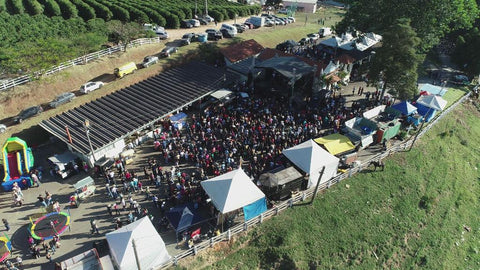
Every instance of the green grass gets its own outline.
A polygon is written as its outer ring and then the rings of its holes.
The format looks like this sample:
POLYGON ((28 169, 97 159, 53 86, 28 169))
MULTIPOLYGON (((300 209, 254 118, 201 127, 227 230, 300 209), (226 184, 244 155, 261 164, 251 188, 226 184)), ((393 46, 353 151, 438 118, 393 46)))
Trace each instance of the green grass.
POLYGON ((479 180, 480 156, 480 131, 479 112, 469 104, 460 106, 441 121, 424 136, 412 151, 396 154, 387 160, 385 171, 361 173, 336 185, 317 197, 313 207, 307 206, 294 207, 258 227, 231 246, 230 255, 221 254, 213 265, 208 265, 206 258, 211 262, 218 252, 208 252, 186 267, 190 269, 206 268, 217 269, 415 269, 480 269, 480 206, 479 202, 480 186, 479 180), (248 245, 243 246, 238 243, 246 241, 248 245), (464 226, 471 228, 470 232, 465 231, 464 226))

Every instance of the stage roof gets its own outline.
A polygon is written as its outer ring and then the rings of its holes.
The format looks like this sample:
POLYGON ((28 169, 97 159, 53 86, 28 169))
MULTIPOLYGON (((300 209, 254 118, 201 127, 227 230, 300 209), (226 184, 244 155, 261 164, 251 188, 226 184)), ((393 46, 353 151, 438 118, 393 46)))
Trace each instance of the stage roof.
POLYGON ((40 126, 50 133, 71 146, 77 151, 84 154, 90 154, 90 150, 84 126, 84 121, 89 119, 90 127, 90 137, 94 151, 107 146, 118 140, 126 137, 139 130, 146 128, 155 122, 217 90, 221 87, 225 77, 225 71, 199 62, 192 62, 178 68, 174 68, 83 105, 50 118, 41 122, 40 126), (66 128, 67 126, 72 139, 70 145, 66 128))

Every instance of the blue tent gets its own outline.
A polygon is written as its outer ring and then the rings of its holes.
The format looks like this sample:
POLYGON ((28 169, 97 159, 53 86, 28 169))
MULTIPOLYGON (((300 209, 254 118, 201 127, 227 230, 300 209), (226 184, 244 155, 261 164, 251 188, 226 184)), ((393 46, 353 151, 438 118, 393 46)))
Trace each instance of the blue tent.
POLYGON ((435 116, 437 111, 435 109, 431 109, 431 108, 425 106, 418 103, 417 104, 416 102, 415 107, 417 107, 418 113, 419 114, 423 116, 424 116, 426 122, 428 122, 435 116))
POLYGON ((391 106, 391 108, 401 112, 402 114, 407 115, 415 114, 417 112, 417 108, 406 101, 402 101, 404 102, 401 102, 391 106))
POLYGON ((171 209, 165 214, 167 218, 177 233, 184 231, 188 229, 192 226, 202 222, 204 219, 203 217, 191 210, 189 206, 184 205, 182 206, 178 206, 171 209))
POLYGON ((249 220, 257 216, 258 216, 267 210, 266 198, 264 197, 255 202, 243 207, 245 221, 249 220))

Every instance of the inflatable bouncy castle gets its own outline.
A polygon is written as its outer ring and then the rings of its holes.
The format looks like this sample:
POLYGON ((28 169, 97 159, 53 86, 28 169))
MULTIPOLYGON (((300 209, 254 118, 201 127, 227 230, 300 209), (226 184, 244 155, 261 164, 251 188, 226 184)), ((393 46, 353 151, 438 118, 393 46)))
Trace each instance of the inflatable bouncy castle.
POLYGON ((3 190, 8 191, 12 190, 13 185, 16 181, 21 188, 27 188, 32 185, 30 176, 29 175, 30 169, 33 167, 34 161, 33 155, 30 148, 28 148, 26 142, 17 137, 10 137, 4 144, 2 148, 0 163, 3 167, 4 177, 2 183, 3 190))

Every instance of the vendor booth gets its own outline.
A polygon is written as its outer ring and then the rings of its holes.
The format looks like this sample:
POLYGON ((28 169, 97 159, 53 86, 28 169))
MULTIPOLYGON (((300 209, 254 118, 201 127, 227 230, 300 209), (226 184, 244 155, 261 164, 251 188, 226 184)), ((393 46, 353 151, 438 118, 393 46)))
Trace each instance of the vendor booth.
POLYGON ((303 189, 306 184, 303 176, 295 167, 291 167, 285 168, 283 166, 278 168, 267 173, 261 174, 259 178, 261 185, 262 190, 270 200, 284 200, 290 197, 293 191, 297 191, 303 189))
POLYGON ((402 101, 402 102, 395 104, 390 107, 389 108, 393 109, 399 112, 403 115, 407 116, 416 114, 418 109, 407 101, 402 101))
POLYGON ((220 213, 225 214, 241 208, 243 208, 244 215, 244 219, 247 220, 254 218, 267 210, 265 194, 257 187, 241 168, 238 169, 202 182, 201 185, 210 198, 213 204, 220 213))
POLYGON ((66 152, 49 157, 48 160, 49 164, 53 167, 56 173, 60 178, 64 179, 66 178, 75 172, 74 167, 76 160, 78 157, 70 151, 66 151, 66 152))
POLYGON ((328 152, 333 155, 337 155, 353 151, 355 148, 354 144, 351 142, 349 138, 343 135, 336 133, 321 137, 314 139, 315 142, 321 145, 323 145, 328 152))
POLYGON ((95 193, 96 188, 94 180, 92 177, 88 176, 79 181, 73 185, 74 190, 75 188, 75 192, 74 194, 70 196, 70 206, 77 207, 78 207, 79 203, 95 193))
POLYGON ((419 85, 419 89, 421 92, 423 91, 427 92, 432 95, 434 95, 443 96, 448 90, 444 87, 434 85, 430 84, 426 83, 428 84, 421 84, 419 85))
POLYGON ((347 137, 356 144, 360 144, 361 148, 365 148, 374 142, 374 136, 377 130, 377 124, 369 119, 361 117, 355 117, 345 122, 345 126, 342 130, 347 137))
POLYGON ((116 269, 122 270, 141 269, 155 269, 171 259, 163 240, 158 233, 148 217, 145 217, 111 232, 106 234, 106 238, 108 243, 110 252, 116 269), (138 261, 140 265, 136 265, 138 261))
POLYGON ((283 154, 300 169, 309 175, 309 181, 307 187, 311 187, 317 184, 323 167, 326 168, 321 176, 320 183, 326 182, 337 174, 339 159, 326 151, 312 140, 308 140, 308 141, 290 148, 283 150, 283 154))
POLYGON ((173 228, 174 228, 177 235, 177 241, 178 239, 178 235, 182 233, 191 229, 196 229, 200 230, 200 226, 206 219, 202 217, 199 213, 196 212, 194 207, 189 205, 181 205, 183 206, 178 206, 170 209, 165 215, 173 228))

